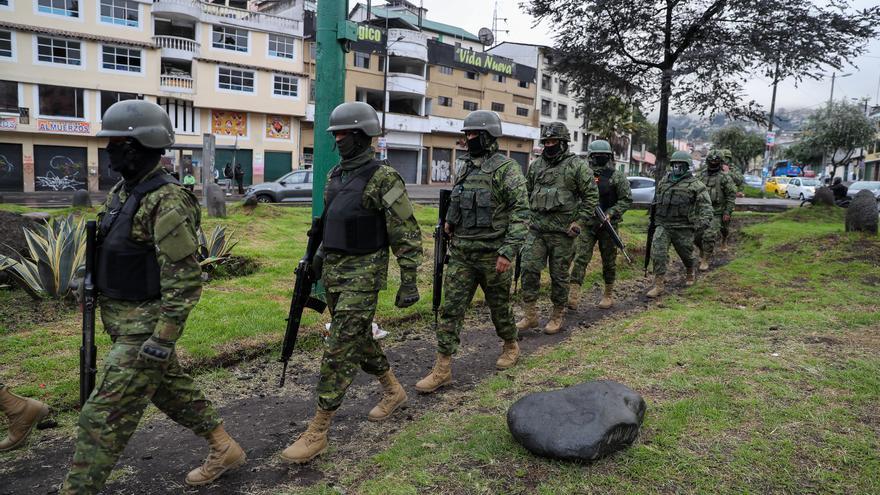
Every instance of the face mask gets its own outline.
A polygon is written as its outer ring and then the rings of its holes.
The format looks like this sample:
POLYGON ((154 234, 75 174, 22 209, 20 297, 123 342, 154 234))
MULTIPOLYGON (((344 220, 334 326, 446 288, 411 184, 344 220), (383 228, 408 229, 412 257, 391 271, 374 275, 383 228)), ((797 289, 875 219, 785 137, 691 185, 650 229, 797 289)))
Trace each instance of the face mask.
POLYGON ((721 169, 721 161, 712 160, 711 161, 707 161, 707 168, 709 171, 716 172, 721 169))
POLYGON ((344 158, 348 158, 354 156, 356 153, 357 147, 357 143, 354 132, 350 132, 341 139, 336 141, 336 145, 341 157, 344 158))
POLYGON ((157 164, 162 151, 146 148, 134 139, 130 138, 124 141, 112 142, 107 145, 106 149, 110 158, 110 169, 121 174, 125 179, 130 180, 147 171, 157 164))
POLYGON ((676 162, 671 164, 671 169, 670 174, 672 179, 674 180, 684 176, 689 170, 689 164, 682 162, 676 162))
POLYGON ((606 154, 598 154, 594 155, 590 158, 593 168, 601 169, 608 165, 611 161, 611 157, 606 154))
POLYGON ((542 153, 544 157, 552 159, 556 157, 562 153, 563 149, 561 142, 555 145, 551 146, 544 146, 542 153))
POLYGON ((476 137, 467 140, 467 146, 469 155, 473 157, 479 157, 485 154, 485 149, 482 137, 482 135, 477 135, 476 137))

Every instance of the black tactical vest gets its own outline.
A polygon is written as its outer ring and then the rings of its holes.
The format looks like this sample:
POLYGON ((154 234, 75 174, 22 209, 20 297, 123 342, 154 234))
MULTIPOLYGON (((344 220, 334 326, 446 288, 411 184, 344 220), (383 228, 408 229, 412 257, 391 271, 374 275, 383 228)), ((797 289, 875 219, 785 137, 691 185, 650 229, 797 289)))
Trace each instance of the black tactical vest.
POLYGON ((600 171, 593 173, 596 177, 599 194, 599 203, 604 213, 614 206, 615 206, 618 201, 617 189, 611 181, 612 177, 614 174, 615 170, 608 167, 603 167, 600 171))
POLYGON ((143 182, 134 187, 120 209, 120 197, 117 191, 100 223, 100 241, 97 253, 97 285, 99 292, 110 298, 128 301, 142 301, 159 299, 161 295, 160 288, 160 269, 154 244, 137 242, 131 239, 132 220, 138 210, 142 197, 168 183, 179 184, 171 175, 163 172, 158 175, 143 182))
POLYGON ((331 173, 327 191, 323 233, 323 248, 328 251, 356 255, 373 253, 389 246, 384 211, 363 208, 363 195, 366 185, 382 163, 375 160, 352 172, 343 181, 341 168, 337 167, 331 173))

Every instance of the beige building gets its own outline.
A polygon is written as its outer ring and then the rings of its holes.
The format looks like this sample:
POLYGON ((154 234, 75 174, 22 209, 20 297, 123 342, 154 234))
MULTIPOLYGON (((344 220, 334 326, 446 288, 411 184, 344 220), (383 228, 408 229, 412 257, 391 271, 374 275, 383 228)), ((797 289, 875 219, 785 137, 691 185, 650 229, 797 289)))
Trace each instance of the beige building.
POLYGON ((168 168, 184 173, 189 170, 201 175, 203 133, 214 133, 217 145, 216 164, 220 169, 227 163, 241 163, 248 183, 276 178, 300 165, 300 122, 307 112, 307 80, 303 58, 302 0, 285 0, 284 16, 245 10, 248 2, 232 0, 201 1, 197 0, 0 0, 0 190, 25 191, 107 189, 119 178, 109 170, 104 141, 94 136, 101 129, 101 116, 112 103, 124 99, 140 98, 156 102, 168 111, 176 130, 177 142, 163 160, 168 168))

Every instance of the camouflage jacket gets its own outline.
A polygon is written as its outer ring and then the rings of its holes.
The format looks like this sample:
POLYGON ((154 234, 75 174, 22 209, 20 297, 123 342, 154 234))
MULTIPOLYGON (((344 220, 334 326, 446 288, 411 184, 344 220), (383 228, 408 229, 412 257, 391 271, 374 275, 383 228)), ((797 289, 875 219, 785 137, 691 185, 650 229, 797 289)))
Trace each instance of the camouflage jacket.
POLYGON ((519 164, 499 153, 495 143, 491 152, 484 157, 471 159, 467 154, 457 163, 450 206, 446 221, 453 229, 452 243, 458 249, 469 251, 494 251, 509 260, 514 260, 526 237, 529 211, 526 181, 519 164))
POLYGON ((704 168, 700 173, 698 178, 707 186, 713 209, 715 215, 729 215, 733 213, 735 206, 735 202, 737 189, 733 179, 730 174, 720 171, 711 175, 708 170, 704 168))
MULTIPOLYGON (((611 177, 610 182, 616 193, 617 201, 614 205, 604 212, 612 219, 617 218, 622 218, 625 212, 629 210, 633 202, 631 189, 628 180, 623 172, 615 168, 613 175, 611 177)), ((591 214, 589 222, 585 226, 589 228, 593 228, 598 226, 599 221, 595 214, 591 214)), ((598 175, 595 180, 598 187, 599 178, 598 175)))
MULTIPOLYGON (((362 203, 364 208, 382 210, 385 215, 385 223, 391 250, 396 257, 401 272, 410 271, 415 272, 421 262, 422 251, 421 232, 406 191, 404 181, 396 170, 389 166, 381 165, 365 186, 362 203)), ((361 255, 350 255, 342 253, 325 252, 322 279, 325 286, 329 292, 354 291, 378 291, 386 288, 389 259, 388 249, 381 249, 377 252, 361 255)))
POLYGON ((728 165, 728 170, 726 171, 732 179, 734 184, 737 191, 741 191, 744 189, 745 181, 744 176, 740 168, 736 165, 728 165))
POLYGON ((706 186, 690 173, 675 181, 671 180, 669 173, 662 178, 656 188, 653 206, 655 213, 655 219, 658 226, 674 227, 704 228, 711 222, 713 215, 712 205, 706 186))
POLYGON ((543 232, 567 232, 571 223, 575 222, 584 227, 594 216, 594 210, 598 202, 598 190, 593 179, 593 173, 588 164, 572 153, 567 153, 557 159, 552 161, 540 156, 530 164, 527 175, 527 187, 530 209, 529 228, 543 232))
MULTIPOLYGON (((135 335, 150 334, 168 341, 175 341, 180 337, 189 313, 199 300, 202 288, 201 269, 196 255, 198 248, 197 232, 200 226, 201 213, 197 198, 190 192, 178 184, 166 184, 144 196, 132 220, 131 240, 155 245, 160 269, 161 298, 155 301, 139 302, 124 301, 105 297, 100 298, 101 314, 105 329, 110 335, 135 335), (169 235, 157 241, 155 234, 158 220, 177 224, 176 235, 169 235), (183 250, 191 250, 191 254, 175 262, 168 253, 179 253, 183 250)), ((98 213, 99 222, 108 209, 115 195, 119 195, 121 205, 129 195, 121 180, 111 191, 98 213)), ((159 165, 141 181, 149 180, 158 173, 166 173, 159 165)))

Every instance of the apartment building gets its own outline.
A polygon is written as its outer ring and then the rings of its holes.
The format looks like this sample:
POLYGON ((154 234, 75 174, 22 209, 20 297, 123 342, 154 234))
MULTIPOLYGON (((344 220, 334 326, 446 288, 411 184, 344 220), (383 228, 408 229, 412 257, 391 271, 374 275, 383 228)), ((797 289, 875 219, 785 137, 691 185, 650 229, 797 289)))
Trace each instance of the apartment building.
MULTIPOLYGON (((484 52, 478 37, 458 27, 431 21, 426 11, 405 0, 391 0, 386 4, 369 8, 364 4, 356 4, 350 12, 350 19, 359 23, 358 41, 351 44, 351 51, 346 54, 346 101, 363 101, 374 107, 385 124, 384 153, 408 184, 449 183, 456 158, 465 152, 461 130, 465 116, 475 109, 495 110, 502 118, 504 135, 499 141, 501 151, 526 167, 533 154, 533 142, 538 136, 538 118, 535 110, 535 69, 506 58, 484 52)), ((313 25, 310 12, 306 12, 305 31, 308 52, 304 55, 314 84, 314 44, 310 32, 313 25)), ((304 160, 308 160, 312 151, 311 137, 306 130, 303 135, 304 160)), ((311 106, 305 121, 313 119, 311 106)))
POLYGON ((302 20, 303 0, 286 0, 286 17, 248 10, 246 0, 92 0, 0 0, 0 190, 31 191, 90 189, 107 190, 119 179, 110 169, 104 140, 94 137, 101 127, 101 116, 114 101, 137 98, 156 102, 168 111, 176 130, 177 143, 163 158, 166 167, 182 173, 191 170, 201 176, 203 133, 214 133, 217 145, 215 164, 220 170, 227 163, 240 163, 246 172, 245 183, 273 179, 299 166, 300 120, 305 116, 307 77, 303 67, 302 20))

